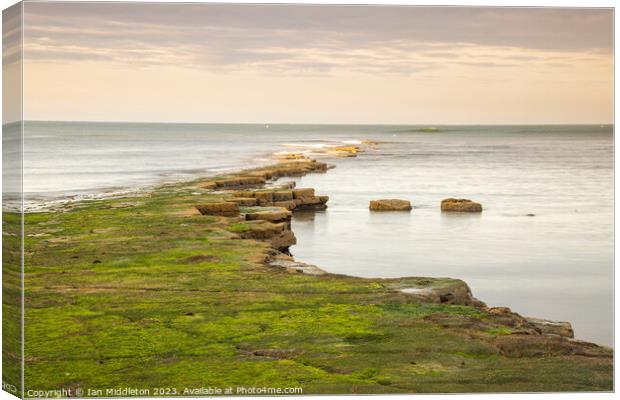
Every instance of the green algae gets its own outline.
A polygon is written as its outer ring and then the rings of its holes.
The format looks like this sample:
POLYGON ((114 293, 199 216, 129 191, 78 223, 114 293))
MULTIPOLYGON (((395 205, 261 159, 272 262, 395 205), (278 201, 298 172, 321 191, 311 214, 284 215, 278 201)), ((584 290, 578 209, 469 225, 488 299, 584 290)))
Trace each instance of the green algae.
MULTIPOLYGON (((454 281, 447 278, 366 279, 335 275, 311 276, 289 272, 263 264, 268 244, 234 236, 248 228, 239 218, 204 217, 191 212, 194 205, 221 197, 190 185, 171 185, 142 196, 75 203, 62 211, 35 213, 25 215, 25 323, 25 389, 137 387, 141 388, 172 387, 180 392, 187 387, 234 387, 238 386, 301 387, 305 393, 397 393, 444 392, 612 390, 612 358, 557 354, 534 354, 519 358, 503 356, 494 344, 494 336, 511 334, 510 329, 475 307, 424 303, 399 291, 400 287, 441 285, 454 281)), ((18 290, 6 286, 4 308, 16 306, 18 290)), ((3 353, 5 366, 15 362, 11 355, 3 353)), ((4 266, 5 277, 16 271, 4 266)), ((5 212, 5 221, 15 217, 5 212)))

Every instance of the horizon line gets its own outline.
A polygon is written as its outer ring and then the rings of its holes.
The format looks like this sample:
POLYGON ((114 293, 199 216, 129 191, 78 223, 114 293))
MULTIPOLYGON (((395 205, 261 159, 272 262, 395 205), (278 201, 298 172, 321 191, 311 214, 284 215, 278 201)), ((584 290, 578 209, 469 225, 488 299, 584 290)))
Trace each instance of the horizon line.
POLYGON ((47 122, 90 123, 143 124, 178 124, 221 125, 263 125, 267 126, 272 125, 314 125, 371 126, 425 126, 429 127, 434 126, 535 126, 582 125, 614 125, 614 122, 580 122, 576 123, 556 122, 526 123, 442 123, 383 123, 379 122, 367 123, 331 122, 204 122, 160 121, 133 121, 111 120, 66 120, 60 119, 56 120, 38 119, 28 119, 26 120, 19 120, 2 123, 5 125, 22 122, 47 122))

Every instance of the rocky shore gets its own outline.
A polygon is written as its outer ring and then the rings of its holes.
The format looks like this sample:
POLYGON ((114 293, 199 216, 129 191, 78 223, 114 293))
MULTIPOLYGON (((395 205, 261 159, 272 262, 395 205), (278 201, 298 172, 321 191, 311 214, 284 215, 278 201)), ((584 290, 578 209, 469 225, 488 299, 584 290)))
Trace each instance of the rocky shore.
MULTIPOLYGON (((305 394, 482 392, 605 391, 613 390, 613 350, 574 339, 571 324, 523 317, 504 307, 489 307, 474 297, 465 281, 448 278, 407 277, 392 279, 371 279, 332 274, 293 258, 289 248, 297 242, 290 224, 296 213, 328 208, 328 193, 318 193, 312 188, 299 188, 283 178, 328 171, 328 163, 299 157, 268 166, 189 182, 165 185, 150 192, 121 197, 73 203, 59 210, 25 214, 25 369, 26 388, 55 388, 158 387, 163 382, 181 392, 184 387, 199 387, 206 382, 215 387, 242 386, 302 387, 305 394)), ((7 287, 4 297, 4 310, 18 315, 21 305, 18 287, 7 287)), ((5 240, 10 243, 20 230, 19 215, 5 211, 5 240)), ((19 365, 18 354, 3 353, 4 365, 19 365)), ((4 252, 5 260, 19 259, 18 248, 4 252)), ((8 369, 4 379, 18 380, 20 371, 8 369)), ((5 277, 12 282, 10 270, 5 277)))
MULTIPOLYGON (((329 167, 326 163, 304 157, 296 159, 293 163, 289 160, 269 166, 236 173, 226 177, 201 183, 200 187, 216 191, 224 196, 223 201, 204 204, 195 206, 201 214, 231 217, 235 217, 238 222, 233 229, 242 239, 254 239, 268 242, 273 250, 269 252, 265 259, 266 264, 293 272, 314 275, 325 275, 329 273, 316 266, 297 261, 292 256, 288 248, 298 242, 291 228, 291 221, 294 211, 305 210, 322 210, 327 208, 328 196, 316 196, 314 188, 295 188, 295 182, 278 183, 278 178, 300 176, 310 173, 325 173, 329 167), (264 188, 266 184, 271 184, 271 188, 264 188)), ((485 303, 473 297, 471 290, 467 284, 459 279, 438 284, 424 285, 414 285, 410 287, 389 286, 405 294, 416 298, 423 302, 469 306, 473 306, 490 314, 501 317, 504 323, 514 329, 514 333, 527 335, 536 343, 540 335, 557 341, 559 337, 569 339, 565 344, 567 351, 578 351, 579 346, 584 346, 592 350, 592 346, 584 342, 573 340, 574 333, 570 323, 525 317, 513 312, 508 307, 487 307, 485 303)), ((441 211, 471 212, 479 212, 483 209, 479 204, 467 199, 450 199, 442 200, 441 211)), ((369 207, 371 211, 411 211, 410 201, 394 199, 372 200, 369 207)), ((526 347, 530 340, 521 338, 520 342, 526 347)))

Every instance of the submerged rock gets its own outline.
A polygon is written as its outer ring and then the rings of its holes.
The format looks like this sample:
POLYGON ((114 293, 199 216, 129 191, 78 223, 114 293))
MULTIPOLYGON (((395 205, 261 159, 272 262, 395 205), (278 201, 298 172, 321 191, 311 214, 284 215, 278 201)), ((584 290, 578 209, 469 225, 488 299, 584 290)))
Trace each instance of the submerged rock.
POLYGON ((336 147, 329 148, 326 152, 327 154, 338 157, 356 157, 358 152, 362 152, 359 146, 340 146, 336 147))
POLYGON ((482 208, 481 204, 472 201, 467 199, 462 199, 448 198, 441 201, 441 211, 458 212, 482 212, 482 208))
POLYGON ((238 204, 231 202, 216 202, 214 203, 208 203, 196 206, 196 209, 203 215, 222 216, 231 217, 239 215, 239 209, 238 204))
POLYGON ((285 152, 279 152, 274 154, 275 157, 279 159, 288 160, 301 160, 308 159, 308 157, 304 154, 300 152, 289 152, 283 151, 285 152))
POLYGON ((371 200, 368 208, 372 211, 411 211, 412 207, 410 202, 406 200, 394 199, 382 199, 378 200, 371 200))

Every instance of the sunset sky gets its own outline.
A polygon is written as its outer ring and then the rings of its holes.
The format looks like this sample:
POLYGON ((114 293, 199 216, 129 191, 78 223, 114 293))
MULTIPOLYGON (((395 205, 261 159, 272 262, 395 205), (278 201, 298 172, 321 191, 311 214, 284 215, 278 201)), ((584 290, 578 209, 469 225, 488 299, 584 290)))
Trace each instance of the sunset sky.
POLYGON ((25 3, 24 58, 24 119, 61 120, 200 122, 481 124, 508 123, 611 123, 613 118, 613 86, 612 9, 584 9, 345 6, 251 5, 68 3, 25 3))

